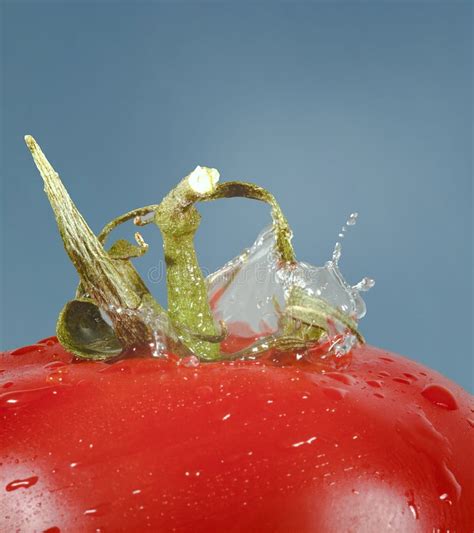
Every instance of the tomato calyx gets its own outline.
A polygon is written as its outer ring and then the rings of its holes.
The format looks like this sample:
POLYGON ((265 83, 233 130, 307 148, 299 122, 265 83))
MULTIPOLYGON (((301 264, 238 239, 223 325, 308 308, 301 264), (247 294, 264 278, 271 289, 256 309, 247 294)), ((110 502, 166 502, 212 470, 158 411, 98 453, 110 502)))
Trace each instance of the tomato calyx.
POLYGON ((204 361, 211 361, 249 356, 254 357, 267 350, 306 350, 319 341, 329 339, 331 324, 335 321, 349 331, 355 340, 363 342, 354 319, 320 298, 286 284, 283 308, 274 301, 274 310, 278 316, 278 333, 256 336, 255 344, 231 354, 222 352, 221 345, 228 333, 226 323, 217 321, 211 304, 215 295, 209 296, 209 280, 204 278, 195 253, 194 236, 200 222, 200 215, 195 206, 199 202, 236 197, 243 197, 264 202, 271 206, 273 246, 276 262, 288 278, 292 277, 291 270, 298 267, 291 242, 292 234, 290 227, 275 198, 270 192, 252 183, 236 182, 219 183, 219 172, 215 169, 199 166, 181 181, 161 202, 130 211, 108 223, 96 237, 71 199, 61 180, 33 138, 26 135, 25 140, 44 182, 45 190, 53 210, 65 248, 79 275, 80 280, 75 299, 66 303, 58 318, 56 332, 61 345, 78 357, 95 360, 112 360, 134 352, 138 346, 150 345, 152 355, 160 355, 163 347, 182 357, 193 355, 204 361), (110 233, 119 225, 132 219, 138 227, 154 222, 162 233, 169 307, 166 311, 153 297, 130 261, 147 253, 148 246, 139 233, 135 234, 136 245, 124 240, 117 241, 106 251, 105 244, 110 233))

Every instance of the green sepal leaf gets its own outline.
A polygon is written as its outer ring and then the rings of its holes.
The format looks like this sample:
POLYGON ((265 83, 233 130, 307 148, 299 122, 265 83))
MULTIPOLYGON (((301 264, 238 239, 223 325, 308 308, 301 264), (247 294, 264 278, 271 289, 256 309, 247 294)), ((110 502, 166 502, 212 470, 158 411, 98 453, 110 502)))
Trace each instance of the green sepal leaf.
POLYGON ((112 327, 103 318, 99 308, 93 300, 85 298, 71 300, 65 305, 59 315, 56 327, 56 333, 61 345, 77 357, 92 360, 106 360, 120 355, 123 349, 112 327))

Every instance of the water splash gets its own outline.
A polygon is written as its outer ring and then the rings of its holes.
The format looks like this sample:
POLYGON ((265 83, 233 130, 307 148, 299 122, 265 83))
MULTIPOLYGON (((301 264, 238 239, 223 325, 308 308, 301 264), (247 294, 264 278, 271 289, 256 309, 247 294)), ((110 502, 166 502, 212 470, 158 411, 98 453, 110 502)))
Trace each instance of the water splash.
MULTIPOLYGON (((365 292, 372 288, 375 285, 375 281, 371 278, 365 277, 356 284, 352 286, 352 289, 358 292, 365 292)), ((358 212, 353 212, 355 213, 351 213, 338 236, 341 240, 344 238, 349 227, 353 226, 356 224, 358 217, 358 212)), ((338 267, 339 260, 341 256, 342 252, 342 245, 339 240, 335 245, 332 256, 332 262, 338 267)))
MULTIPOLYGON (((229 327, 232 334, 264 339, 270 336, 278 336, 281 332, 281 319, 293 290, 297 288, 307 295, 323 301, 338 310, 356 323, 366 314, 366 307, 360 293, 368 290, 375 284, 371 278, 364 278, 352 287, 346 282, 339 269, 339 261, 342 251, 340 242, 336 243, 331 260, 321 267, 316 267, 304 262, 293 264, 281 263, 275 251, 275 236, 272 226, 262 232, 252 246, 207 278, 209 297, 216 320, 223 320, 229 327)), ((333 319, 328 325, 328 335, 322 340, 328 343, 328 352, 340 356, 348 353, 357 342, 357 337, 340 321, 333 319)), ((354 225, 358 215, 353 212, 344 227, 354 225)))

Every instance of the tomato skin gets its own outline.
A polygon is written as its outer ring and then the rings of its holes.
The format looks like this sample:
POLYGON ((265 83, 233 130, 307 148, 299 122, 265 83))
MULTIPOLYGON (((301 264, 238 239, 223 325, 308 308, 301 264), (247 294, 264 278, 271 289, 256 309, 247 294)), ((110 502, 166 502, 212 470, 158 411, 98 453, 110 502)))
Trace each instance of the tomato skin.
POLYGON ((472 466, 474 443, 474 400, 466 391, 433 371, 400 356, 365 345, 353 351, 351 365, 345 370, 323 373, 317 365, 299 364, 278 366, 263 358, 259 361, 206 363, 196 368, 149 358, 135 358, 114 363, 74 362, 52 337, 29 348, 3 354, 0 359, 0 531, 91 531, 258 532, 295 532, 470 531, 474 529, 474 484, 472 466))

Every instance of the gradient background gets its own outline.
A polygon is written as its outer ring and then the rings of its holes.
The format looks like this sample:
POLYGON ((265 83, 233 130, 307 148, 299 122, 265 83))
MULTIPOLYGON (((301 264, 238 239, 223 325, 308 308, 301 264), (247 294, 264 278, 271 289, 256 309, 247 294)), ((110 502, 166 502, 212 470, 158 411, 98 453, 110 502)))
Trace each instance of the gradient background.
MULTIPOLYGON (((74 292, 76 274, 60 243, 52 213, 42 190, 42 182, 23 143, 24 133, 34 134, 61 175, 66 187, 93 229, 98 231, 106 221, 129 209, 157 201, 198 163, 219 168, 223 179, 252 179, 275 192, 295 232, 294 244, 299 258, 318 265, 329 259, 338 231, 350 212, 359 211, 359 222, 345 240, 341 268, 351 283, 366 275, 376 278, 377 284, 367 296, 368 314, 360 326, 370 343, 407 355, 448 375, 466 388, 473 390, 472 297, 472 10, 470 2, 394 2, 306 3, 155 2, 103 3, 36 2, 2 3, 2 167, 1 248, 2 255, 1 348, 13 348, 53 334, 57 312, 74 292)), ((249 244, 269 219, 268 209, 251 201, 231 200, 202 207, 203 221, 196 241, 202 266, 212 271, 249 244)), ((154 248, 138 264, 144 276, 162 258, 158 231, 148 226, 142 233, 154 248)), ((153 291, 164 301, 163 283, 153 283, 153 291)), ((132 236, 133 227, 117 234, 132 236)))

